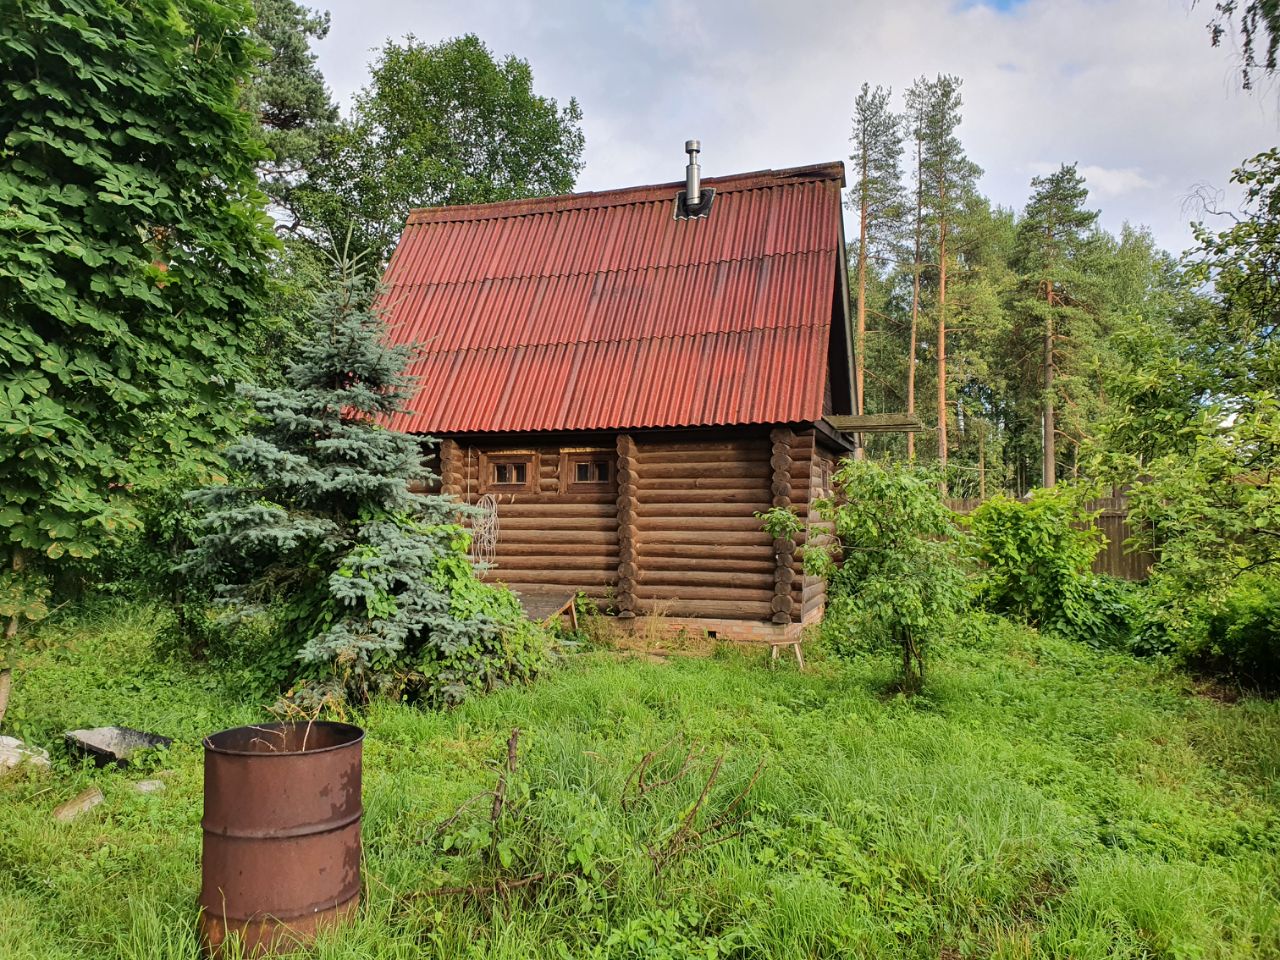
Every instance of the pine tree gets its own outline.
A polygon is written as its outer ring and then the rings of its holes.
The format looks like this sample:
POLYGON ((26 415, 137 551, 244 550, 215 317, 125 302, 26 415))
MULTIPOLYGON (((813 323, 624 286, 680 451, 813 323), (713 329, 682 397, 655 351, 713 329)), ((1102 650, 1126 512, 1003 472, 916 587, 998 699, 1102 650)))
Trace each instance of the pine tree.
POLYGON ((259 179, 277 214, 278 229, 293 232, 304 225, 294 194, 326 151, 333 148, 339 128, 339 113, 317 64, 310 42, 327 37, 330 25, 329 14, 311 10, 292 0, 254 0, 255 22, 252 35, 261 45, 259 62, 252 82, 243 87, 242 106, 257 118, 262 138, 273 155, 259 164, 259 179))
POLYGON ((902 119, 890 110, 891 91, 879 86, 873 90, 865 82, 855 102, 852 139, 853 149, 851 159, 856 179, 848 204, 859 215, 859 237, 856 255, 855 391, 858 415, 864 413, 868 261, 876 251, 893 250, 896 230, 902 215, 902 198, 900 160, 903 147, 902 119))
POLYGON ((1084 209, 1088 191, 1074 164, 1065 164, 1052 174, 1031 180, 1032 193, 1018 227, 1016 261, 1023 278, 1023 309, 1038 322, 1043 334, 1041 361, 1042 386, 1041 419, 1043 453, 1042 460, 1042 486, 1054 486, 1057 475, 1055 400, 1057 368, 1056 347, 1061 323, 1081 308, 1079 259, 1096 224, 1098 213, 1084 209))
POLYGON ((937 239, 937 340, 936 345, 937 383, 938 459, 940 468, 945 470, 947 462, 947 380, 946 365, 948 246, 949 234, 967 199, 974 192, 981 169, 967 158, 956 133, 961 120, 960 78, 941 74, 931 81, 921 77, 913 86, 911 96, 918 104, 920 156, 922 207, 928 214, 937 239))
POLYGON ((373 302, 371 286, 353 264, 339 264, 339 282, 321 299, 308 337, 280 388, 243 387, 241 391, 257 415, 256 425, 225 452, 235 482, 202 490, 192 498, 204 512, 202 537, 188 557, 185 568, 218 584, 220 598, 242 616, 272 606, 280 622, 280 642, 296 652, 299 677, 318 682, 307 694, 348 693, 362 699, 377 691, 416 696, 433 703, 456 704, 472 690, 527 676, 540 660, 540 639, 509 592, 478 582, 466 560, 466 534, 457 522, 457 506, 444 497, 410 494, 410 481, 428 481, 419 438, 382 427, 378 421, 402 408, 412 382, 403 371, 412 351, 383 343, 384 324, 373 302))
MULTIPOLYGON (((924 267, 923 254, 926 225, 924 191, 924 126, 926 99, 926 82, 922 77, 908 91, 906 97, 907 110, 905 119, 910 133, 913 149, 914 181, 912 192, 914 212, 911 229, 913 246, 912 277, 906 393, 906 412, 911 417, 915 412, 915 394, 921 288, 921 274, 924 267)), ((909 462, 915 459, 915 433, 907 433, 907 455, 909 462)))

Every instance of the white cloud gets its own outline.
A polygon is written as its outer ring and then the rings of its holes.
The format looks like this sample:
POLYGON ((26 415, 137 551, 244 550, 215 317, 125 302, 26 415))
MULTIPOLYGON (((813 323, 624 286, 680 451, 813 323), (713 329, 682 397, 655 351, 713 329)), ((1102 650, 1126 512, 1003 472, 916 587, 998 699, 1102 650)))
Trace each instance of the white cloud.
POLYGON ((1155 188, 1158 184, 1144 175, 1140 170, 1133 168, 1110 168, 1094 165, 1086 165, 1079 168, 1078 172, 1084 177, 1092 195, 1096 198, 1106 199, 1123 195, 1135 191, 1155 188))
MULTIPOLYGON (((1091 202, 1095 204, 1102 200, 1118 197, 1136 190, 1154 189, 1160 185, 1157 180, 1148 177, 1139 169, 1131 167, 1121 168, 1111 168, 1094 164, 1077 166, 1077 171, 1085 180, 1090 196, 1091 202)), ((1040 161, 1029 164, 1030 175, 1041 177, 1048 175, 1059 169, 1060 164, 1046 161, 1040 161)))
POLYGON ((903 90, 919 75, 952 72, 964 77, 965 121, 960 132, 971 157, 986 170, 981 184, 997 203, 1018 208, 1025 202, 1030 176, 1040 165, 1078 162, 1109 229, 1128 221, 1150 225, 1159 241, 1176 252, 1191 243, 1181 203, 1196 183, 1224 184, 1232 166, 1277 141, 1280 98, 1240 93, 1229 53, 1209 48, 1202 11, 1189 11, 1186 0, 1029 0, 1007 11, 928 0, 790 0, 628 0, 616 4, 593 0, 329 0, 334 32, 321 46, 321 67, 343 99, 364 84, 370 48, 411 31, 424 40, 475 32, 498 54, 515 53, 531 62, 538 92, 582 103, 587 144, 582 190, 680 179, 683 171, 683 140, 699 136, 707 175, 845 158, 851 101, 863 80, 903 90))

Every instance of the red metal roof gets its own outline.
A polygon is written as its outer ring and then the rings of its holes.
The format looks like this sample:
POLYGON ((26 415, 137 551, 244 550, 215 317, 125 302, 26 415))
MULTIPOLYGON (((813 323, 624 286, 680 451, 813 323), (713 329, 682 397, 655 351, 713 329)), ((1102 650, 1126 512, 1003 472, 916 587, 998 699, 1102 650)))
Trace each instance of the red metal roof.
POLYGON ((843 259, 840 196, 844 167, 837 163, 703 180, 716 191, 708 217, 689 220, 674 219, 674 200, 683 183, 479 205, 414 210, 388 268, 383 304, 394 341, 421 344, 425 352, 411 370, 421 381, 408 413, 393 416, 390 426, 414 432, 449 433, 639 428, 811 421, 821 418, 834 288, 843 259))

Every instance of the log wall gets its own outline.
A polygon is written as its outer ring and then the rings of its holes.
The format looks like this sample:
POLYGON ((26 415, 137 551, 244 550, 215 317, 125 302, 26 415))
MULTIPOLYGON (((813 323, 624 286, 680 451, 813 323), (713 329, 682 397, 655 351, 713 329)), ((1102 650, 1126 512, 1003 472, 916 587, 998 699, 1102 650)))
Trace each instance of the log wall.
POLYGON ((444 439, 439 448, 440 491, 473 505, 485 491, 485 459, 527 452, 537 468, 527 490, 497 493, 499 532, 493 569, 488 576, 518 589, 580 591, 611 606, 624 618, 639 615, 768 622, 780 625, 808 622, 821 615, 825 599, 825 582, 804 574, 801 552, 803 532, 795 544, 775 542, 762 529, 755 513, 776 506, 792 506, 811 527, 822 525, 810 506, 835 458, 818 443, 813 429, 763 428, 752 431, 676 435, 644 432, 561 438, 558 444, 521 435, 487 441, 444 439), (565 451, 604 450, 615 467, 608 489, 583 492, 561 478, 565 451))
POLYGON ((482 455, 532 450, 538 473, 531 483, 532 490, 506 493, 491 490, 498 502, 499 533, 493 567, 487 578, 503 582, 516 589, 581 591, 602 601, 614 592, 619 564, 616 479, 605 489, 590 492, 562 491, 560 472, 562 445, 529 445, 518 440, 512 443, 478 445, 454 444, 454 450, 443 448, 443 490, 473 505, 485 491, 480 471, 482 455))
POLYGON ((836 455, 817 442, 815 430, 798 430, 792 443, 791 496, 794 507, 806 527, 797 539, 794 561, 793 600, 793 620, 809 624, 822 617, 826 602, 826 583, 824 579, 804 573, 803 547, 810 542, 817 544, 830 533, 831 524, 820 517, 814 506, 815 499, 830 495, 830 479, 836 467, 836 455))
POLYGON ((642 612, 672 616, 768 620, 772 618, 776 567, 772 540, 762 530, 754 513, 771 507, 771 448, 767 433, 763 429, 757 437, 731 440, 669 441, 637 437, 637 602, 642 612))

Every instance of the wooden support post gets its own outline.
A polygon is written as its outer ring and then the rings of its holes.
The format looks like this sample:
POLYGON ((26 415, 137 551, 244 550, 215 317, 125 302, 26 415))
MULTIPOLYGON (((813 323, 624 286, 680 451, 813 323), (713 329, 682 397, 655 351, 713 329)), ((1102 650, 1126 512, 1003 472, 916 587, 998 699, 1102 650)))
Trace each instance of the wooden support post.
MULTIPOLYGON (((789 538, 778 538, 773 541, 775 556, 774 594, 772 602, 772 621, 777 624, 791 624, 794 605, 792 592, 795 575, 794 567, 795 541, 789 538)), ((790 497, 792 465, 791 449, 796 436, 790 429, 779 428, 771 431, 772 505, 776 508, 790 509, 792 502, 790 497)))
POLYGON ((440 446, 441 480, 441 491, 443 495, 461 499, 464 491, 464 466, 461 449, 455 440, 445 439, 440 446))
POLYGON ((637 555, 638 458, 634 439, 629 434, 619 434, 617 440, 617 463, 616 467, 617 485, 617 531, 619 558, 617 587, 615 593, 615 602, 620 618, 628 619, 636 616, 636 602, 635 591, 638 574, 637 555))

